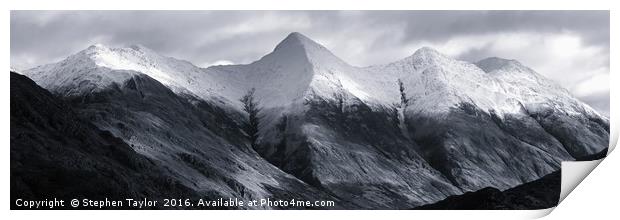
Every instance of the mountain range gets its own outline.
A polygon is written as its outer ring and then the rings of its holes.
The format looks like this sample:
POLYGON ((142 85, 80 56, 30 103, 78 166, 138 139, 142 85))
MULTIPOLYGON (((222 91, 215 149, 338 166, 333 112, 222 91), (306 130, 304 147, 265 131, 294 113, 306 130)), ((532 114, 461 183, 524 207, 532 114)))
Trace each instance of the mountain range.
MULTIPOLYGON (((93 45, 59 62, 36 67, 21 72, 74 111, 76 119, 89 124, 100 133, 108 134, 134 157, 147 161, 164 176, 193 194, 214 197, 254 199, 268 198, 336 201, 336 208, 387 209, 411 208, 440 201, 452 196, 489 187, 505 190, 536 180, 559 170, 561 161, 573 160, 606 151, 609 137, 609 120, 575 98, 565 89, 515 60, 489 58, 473 63, 453 59, 430 48, 422 48, 404 59, 383 65, 360 67, 349 65, 321 45, 299 33, 291 33, 270 53, 251 64, 198 67, 189 62, 161 55, 143 46, 137 45, 124 48, 109 48, 102 45, 93 45), (256 105, 255 114, 249 113, 247 103, 241 100, 249 95, 256 105)), ((12 110, 11 138, 12 168, 14 161, 14 135, 12 110)), ((61 128, 55 135, 66 136, 61 128)), ((61 122, 45 122, 52 127, 61 122)))

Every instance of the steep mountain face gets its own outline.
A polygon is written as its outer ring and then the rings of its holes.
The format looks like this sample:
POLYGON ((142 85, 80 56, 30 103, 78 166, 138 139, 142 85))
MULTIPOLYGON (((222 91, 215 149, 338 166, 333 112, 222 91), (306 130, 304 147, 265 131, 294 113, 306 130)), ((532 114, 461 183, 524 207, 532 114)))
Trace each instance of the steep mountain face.
POLYGON ((226 111, 192 96, 179 96, 162 84, 146 75, 136 74, 122 84, 115 84, 102 91, 68 99, 80 112, 80 116, 91 121, 99 127, 126 141, 138 152, 154 160, 160 161, 165 168, 170 171, 172 176, 190 188, 202 194, 225 198, 254 199, 272 198, 276 195, 282 200, 301 199, 312 201, 321 199, 336 201, 340 208, 348 207, 346 203, 315 189, 292 176, 283 172, 260 157, 251 147, 240 129, 239 115, 227 115, 226 111))
POLYGON ((486 72, 501 81, 500 88, 513 100, 518 100, 527 114, 533 118, 550 134, 556 137, 573 157, 577 158, 597 153, 608 145, 609 129, 609 121, 597 113, 593 109, 574 98, 568 91, 514 60, 508 60, 497 58, 489 58, 476 63, 486 72))
POLYGON ((398 207, 414 206, 438 200, 452 194, 461 193, 442 174, 434 169, 415 151, 416 143, 405 138, 400 132, 393 117, 397 113, 389 106, 382 106, 375 102, 365 102, 362 87, 353 80, 357 70, 365 71, 348 65, 321 46, 300 34, 293 33, 280 43, 272 53, 249 65, 223 66, 206 69, 207 73, 213 72, 225 72, 229 74, 243 76, 249 85, 234 84, 230 88, 247 90, 254 87, 262 108, 263 124, 261 128, 261 144, 256 150, 265 158, 285 171, 294 175, 308 183, 326 190, 344 199, 365 207, 393 208, 398 207))
POLYGON ((274 195, 274 189, 309 198, 328 198, 339 201, 347 207, 380 208, 409 208, 438 201, 449 196, 490 186, 502 190, 537 179, 559 169, 561 161, 596 153, 607 147, 609 132, 608 120, 574 98, 565 90, 515 61, 491 58, 473 64, 449 58, 430 48, 422 48, 409 57, 390 64, 362 68, 349 65, 317 43, 298 33, 291 33, 273 51, 256 62, 245 65, 216 66, 202 69, 185 62, 159 55, 143 47, 111 49, 96 45, 55 64, 42 66, 25 72, 39 84, 71 101, 82 117, 129 143, 137 152, 158 161, 185 185, 200 192, 215 191, 217 195, 255 198, 274 195), (241 127, 247 116, 239 99, 253 89, 261 110, 258 144, 252 149, 241 127))
MULTIPOLYGON (((169 176, 169 172, 159 167, 159 162, 147 158, 135 152, 120 139, 105 131, 99 130, 93 125, 78 118, 70 105, 55 97, 50 93, 36 85, 33 81, 22 75, 10 72, 11 96, 11 132, 10 136, 11 166, 11 199, 40 200, 55 198, 62 199, 85 198, 96 200, 106 198, 110 199, 141 198, 161 199, 179 196, 196 199, 202 196, 169 176)), ((12 208, 19 208, 12 202, 12 208)))
MULTIPOLYGON (((505 189, 521 183, 531 181, 558 169, 561 161, 573 159, 559 140, 565 140, 548 133, 538 121, 530 116, 527 106, 540 106, 521 96, 509 94, 517 90, 529 90, 547 87, 549 85, 535 84, 519 86, 484 71, 475 65, 450 59, 429 48, 422 48, 413 55, 403 60, 380 67, 372 67, 374 70, 401 77, 407 102, 404 112, 407 135, 420 145, 419 152, 431 165, 446 176, 454 184, 465 191, 471 191, 492 185, 500 189, 505 189)), ((609 134, 604 132, 592 136, 597 140, 605 142, 609 134)), ((607 145, 581 145, 580 150, 595 146, 600 150, 607 145)), ((550 95, 543 93, 530 95, 536 98, 550 95)), ((517 77, 522 77, 520 72, 510 72, 517 77)), ((537 75, 531 71, 526 74, 537 75)))

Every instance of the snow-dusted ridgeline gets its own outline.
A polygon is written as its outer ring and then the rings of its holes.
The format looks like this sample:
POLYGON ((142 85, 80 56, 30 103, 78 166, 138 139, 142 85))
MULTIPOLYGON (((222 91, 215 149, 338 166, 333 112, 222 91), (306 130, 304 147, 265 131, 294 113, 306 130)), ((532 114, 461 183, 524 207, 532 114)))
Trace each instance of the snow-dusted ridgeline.
MULTIPOLYGON (((566 90, 516 61, 497 58, 489 58, 476 63, 455 60, 429 48, 421 48, 410 56, 389 64, 367 67, 354 67, 337 57, 324 47, 299 33, 291 33, 270 53, 250 64, 218 66, 199 68, 188 62, 160 55, 145 47, 110 48, 96 44, 60 62, 41 66, 25 71, 26 75, 48 90, 67 97, 93 94, 144 76, 154 79, 182 97, 192 97, 236 112, 232 119, 243 113, 239 99, 251 89, 256 89, 256 98, 262 108, 259 152, 261 156, 282 170, 309 184, 323 188, 362 207, 392 207, 390 201, 408 207, 433 202, 455 194, 488 186, 504 189, 539 178, 558 169, 560 161, 598 152, 605 148, 609 131, 608 120, 569 94, 566 90), (404 88, 407 105, 402 104, 399 80, 404 88)), ((205 131, 209 138, 191 148, 175 140, 198 140, 187 133, 152 137, 140 130, 147 126, 165 133, 168 128, 153 123, 153 113, 159 113, 160 117, 175 117, 168 114, 141 110, 134 116, 113 120, 138 121, 143 125, 128 128, 145 134, 139 138, 127 136, 124 141, 148 150, 138 152, 160 159, 164 165, 178 171, 183 179, 204 189, 217 187, 219 183, 198 176, 194 168, 179 166, 176 157, 167 155, 168 151, 178 152, 193 151, 202 146, 231 141, 220 138, 214 130, 205 131), (152 143, 163 144, 156 147, 152 143)), ((256 169, 246 169, 234 176, 253 195, 267 195, 266 185, 277 186, 282 179, 278 170, 271 170, 265 174, 256 169)), ((104 119, 105 129, 122 136, 123 129, 104 119)), ((250 164, 242 165, 265 168, 269 166, 254 158, 250 164)), ((254 155, 226 157, 246 161, 254 155)), ((185 110, 171 109, 185 114, 185 110)), ((171 123, 170 128, 181 125, 171 123)))
POLYGON ((292 33, 286 38, 269 54, 257 61, 246 65, 236 65, 214 66, 204 69, 197 67, 186 61, 163 56, 143 46, 136 45, 125 48, 108 48, 102 45, 94 45, 58 63, 43 65, 24 72, 44 87, 59 92, 86 92, 107 86, 112 83, 122 83, 130 77, 133 71, 145 74, 170 87, 173 91, 196 95, 206 100, 221 99, 228 104, 239 107, 238 99, 251 88, 255 88, 264 108, 286 107, 295 102, 299 102, 309 95, 332 99, 334 94, 347 93, 369 104, 388 106, 399 102, 398 79, 402 80, 412 103, 408 110, 416 112, 434 112, 445 111, 461 102, 470 102, 484 110, 499 113, 514 113, 520 111, 522 106, 534 110, 542 105, 550 105, 571 114, 585 113, 600 116, 590 107, 574 98, 566 90, 516 61, 497 58, 488 58, 476 63, 470 63, 452 59, 430 48, 421 48, 411 56, 389 64, 361 68, 352 66, 335 56, 323 46, 298 33, 292 33))

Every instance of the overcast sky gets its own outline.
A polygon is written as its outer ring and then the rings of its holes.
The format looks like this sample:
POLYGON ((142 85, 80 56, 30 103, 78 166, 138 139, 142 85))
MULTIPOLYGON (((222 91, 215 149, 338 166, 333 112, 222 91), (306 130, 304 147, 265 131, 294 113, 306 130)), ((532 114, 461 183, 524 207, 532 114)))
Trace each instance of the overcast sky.
POLYGON ((93 44, 99 43, 112 47, 122 47, 134 44, 141 44, 165 55, 189 61, 203 68, 213 64, 250 63, 268 53, 290 32, 300 32, 325 46, 338 56, 352 65, 365 66, 392 62, 410 55, 423 46, 430 46, 445 54, 461 60, 474 61, 493 56, 517 60, 559 83, 604 114, 609 115, 609 11, 50 11, 11 11, 11 65, 19 70, 47 63, 56 62, 93 44))

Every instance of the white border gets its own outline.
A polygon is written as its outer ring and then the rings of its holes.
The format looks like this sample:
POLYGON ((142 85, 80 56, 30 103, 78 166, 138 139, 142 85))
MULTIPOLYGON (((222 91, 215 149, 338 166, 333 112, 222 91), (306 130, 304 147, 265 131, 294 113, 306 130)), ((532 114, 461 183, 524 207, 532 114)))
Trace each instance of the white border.
MULTIPOLYGON (((618 38, 617 29, 613 24, 619 24, 615 11, 618 7, 612 1, 596 0, 581 1, 571 0, 554 1, 524 0, 499 1, 495 0, 471 0, 463 1, 455 0, 409 1, 387 0, 376 1, 350 0, 315 0, 311 1, 273 0, 253 1, 249 0, 201 1, 180 0, 170 1, 159 0, 147 1, 114 0, 100 1, 57 0, 18 0, 9 2, 3 1, 3 33, 0 37, 4 43, 2 47, 4 52, 0 61, 8 70, 10 57, 9 27, 10 23, 10 9, 58 10, 62 9, 81 10, 116 10, 120 9, 161 10, 213 10, 217 9, 240 10, 320 10, 439 10, 574 10, 611 10, 611 39, 618 38)), ((142 219, 146 217, 154 219, 215 218, 252 219, 312 219, 328 217, 342 219, 358 218, 367 219, 404 219, 419 218, 438 219, 487 218, 491 219, 520 218, 536 218, 547 214, 552 210, 528 211, 300 211, 169 211, 47 211, 9 211, 9 196, 10 184, 8 179, 10 166, 9 153, 9 81, 7 75, 0 82, 0 87, 3 91, 0 102, 3 106, 0 110, 4 152, 2 150, 4 164, 1 168, 5 177, 1 184, 1 194, 4 200, 0 202, 4 207, 8 219, 26 218, 47 219, 86 218, 91 219, 128 218, 142 219)), ((574 194, 568 197, 550 217, 552 218, 606 216, 615 216, 617 200, 620 195, 617 190, 618 180, 615 168, 619 167, 617 158, 612 161, 603 161, 600 168, 594 170, 592 180, 586 179, 574 194), (563 208, 565 202, 569 207, 563 208), (598 207, 608 207, 602 210, 598 207)), ((611 99, 611 128, 613 137, 610 144, 613 148, 617 142, 619 120, 612 116, 617 115, 619 100, 611 99)), ((611 40, 611 60, 615 60, 618 44, 611 40)), ((611 74, 611 85, 619 85, 617 74, 611 74)), ((612 87, 611 97, 617 97, 618 90, 612 87)), ((613 73, 617 66, 612 62, 609 70, 613 73)))

